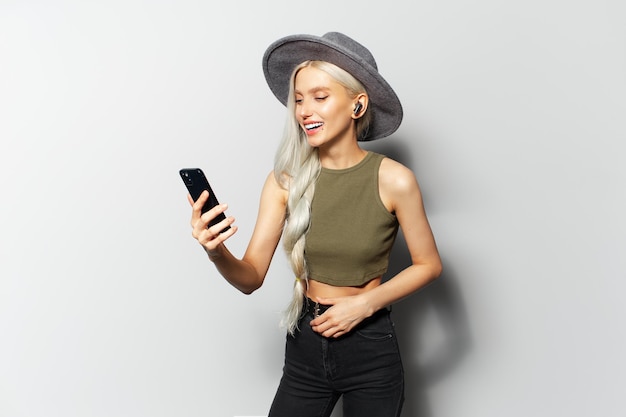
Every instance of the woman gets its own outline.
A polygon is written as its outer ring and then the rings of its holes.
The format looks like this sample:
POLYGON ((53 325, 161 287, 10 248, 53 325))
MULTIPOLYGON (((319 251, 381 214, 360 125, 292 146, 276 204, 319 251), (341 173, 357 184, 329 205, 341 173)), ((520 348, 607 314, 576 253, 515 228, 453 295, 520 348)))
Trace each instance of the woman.
POLYGON ((201 215, 201 209, 208 196, 207 191, 194 204, 191 197, 193 234, 225 279, 242 292, 249 294, 261 287, 281 236, 295 276, 294 297, 282 321, 288 331, 283 375, 270 411, 270 417, 318 417, 330 415, 338 399, 343 396, 344 416, 399 416, 404 398, 403 370, 388 306, 413 293, 437 277, 441 271, 441 262, 423 206, 420 189, 413 173, 400 163, 361 148, 358 142, 386 137, 398 128, 402 119, 402 107, 395 93, 378 72, 374 58, 365 47, 343 34, 332 32, 323 36, 299 35, 285 37, 273 43, 263 57, 264 74, 271 90, 287 108, 288 114, 283 139, 276 155, 274 168, 265 181, 256 225, 243 259, 237 259, 223 243, 237 232, 232 216, 207 229, 208 222, 227 209, 225 203, 201 215), (391 279, 381 282, 399 226, 402 230, 413 263, 391 279))

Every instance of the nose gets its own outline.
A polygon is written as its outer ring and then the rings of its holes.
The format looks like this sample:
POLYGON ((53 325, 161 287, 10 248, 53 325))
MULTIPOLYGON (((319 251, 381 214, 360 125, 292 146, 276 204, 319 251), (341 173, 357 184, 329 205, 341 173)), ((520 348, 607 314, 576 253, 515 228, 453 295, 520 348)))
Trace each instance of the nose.
POLYGON ((311 116, 311 113, 310 106, 308 105, 306 100, 302 100, 299 104, 298 102, 297 114, 302 118, 305 119, 311 116))

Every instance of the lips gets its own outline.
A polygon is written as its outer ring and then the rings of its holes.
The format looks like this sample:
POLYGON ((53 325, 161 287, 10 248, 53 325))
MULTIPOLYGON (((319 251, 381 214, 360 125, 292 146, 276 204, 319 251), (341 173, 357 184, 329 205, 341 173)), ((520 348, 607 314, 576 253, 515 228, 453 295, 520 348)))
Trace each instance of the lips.
POLYGON ((318 122, 314 123, 308 123, 304 125, 305 130, 308 132, 313 132, 322 127, 324 123, 318 122))

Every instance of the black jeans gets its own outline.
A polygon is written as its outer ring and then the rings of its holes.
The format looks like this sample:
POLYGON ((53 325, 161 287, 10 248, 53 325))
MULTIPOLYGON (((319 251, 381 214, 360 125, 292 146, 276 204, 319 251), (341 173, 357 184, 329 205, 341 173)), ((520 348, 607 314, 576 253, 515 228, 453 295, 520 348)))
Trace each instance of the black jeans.
POLYGON ((329 417, 338 399, 343 395, 343 417, 399 417, 404 399, 404 377, 402 364, 392 321, 388 309, 381 310, 361 323, 350 333, 336 339, 323 337, 312 330, 309 323, 314 318, 314 310, 309 299, 299 323, 299 329, 294 336, 287 335, 283 374, 268 417, 329 417))

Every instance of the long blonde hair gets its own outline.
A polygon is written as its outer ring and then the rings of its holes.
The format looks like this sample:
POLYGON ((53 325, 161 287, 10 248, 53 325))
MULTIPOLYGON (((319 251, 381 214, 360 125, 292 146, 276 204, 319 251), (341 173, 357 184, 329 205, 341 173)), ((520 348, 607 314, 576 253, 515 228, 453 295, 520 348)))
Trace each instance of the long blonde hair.
MULTIPOLYGON (((348 94, 353 98, 366 92, 364 86, 349 73, 333 64, 323 61, 305 61, 294 69, 290 78, 290 85, 287 106, 287 117, 281 142, 276 153, 274 163, 274 174, 279 185, 288 191, 288 198, 286 214, 286 222, 282 236, 284 248, 296 278, 294 285, 293 297, 282 318, 281 324, 290 334, 294 334, 302 310, 308 279, 308 274, 304 252, 305 248, 306 234, 310 226, 311 204, 315 190, 315 185, 321 169, 321 165, 317 148, 312 147, 308 144, 306 135, 296 119, 294 90, 296 74, 303 68, 311 67, 324 71, 345 87, 348 94)), ((356 122, 357 138, 362 137, 366 134, 370 119, 370 113, 366 111, 356 122)))

